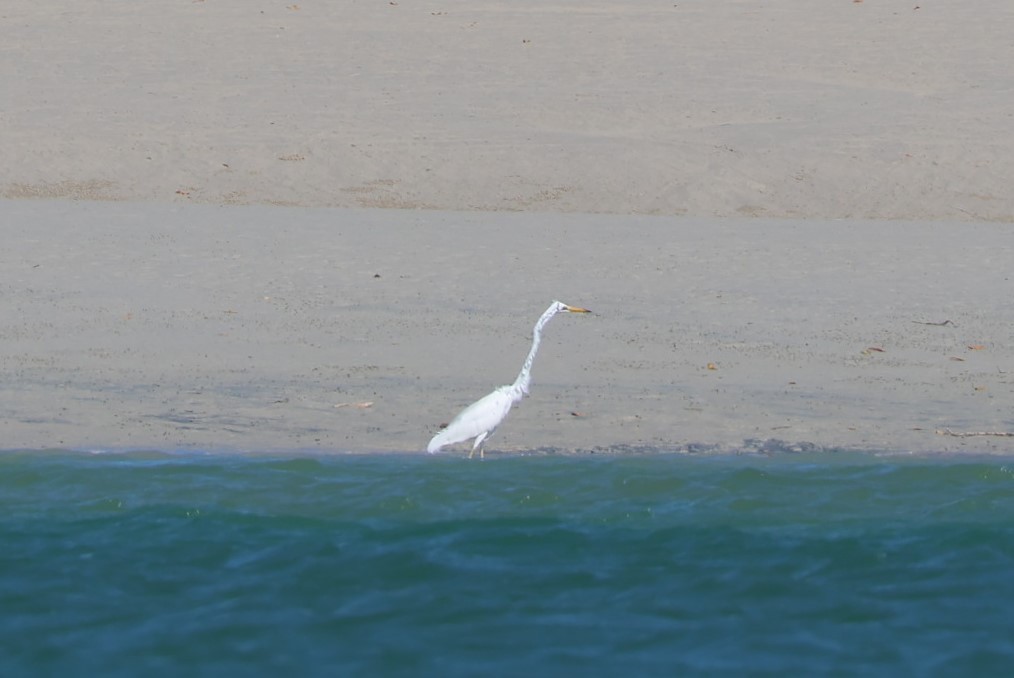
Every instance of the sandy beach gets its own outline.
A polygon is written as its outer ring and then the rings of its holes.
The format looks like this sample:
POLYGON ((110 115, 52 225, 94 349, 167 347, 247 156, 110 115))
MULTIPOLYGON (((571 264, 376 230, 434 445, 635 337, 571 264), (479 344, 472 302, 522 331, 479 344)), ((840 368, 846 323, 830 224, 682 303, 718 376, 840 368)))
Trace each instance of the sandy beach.
POLYGON ((489 450, 762 450, 818 447, 903 452, 1012 453, 1014 437, 943 434, 1014 432, 1014 72, 1014 7, 997 0, 968 4, 854 2, 714 3, 279 3, 236 0, 114 6, 93 0, 10 3, 0 13, 3 159, 0 182, 0 448, 416 451, 462 407, 514 377, 528 349, 532 324, 553 298, 594 309, 595 316, 554 318, 535 366, 533 392, 490 442, 489 450))

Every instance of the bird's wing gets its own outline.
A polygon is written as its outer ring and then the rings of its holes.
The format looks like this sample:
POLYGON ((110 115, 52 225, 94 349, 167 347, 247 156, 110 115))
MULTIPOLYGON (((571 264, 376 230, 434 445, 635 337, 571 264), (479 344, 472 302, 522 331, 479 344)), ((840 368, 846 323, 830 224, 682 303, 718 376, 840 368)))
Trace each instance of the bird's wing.
POLYGON ((508 392, 508 387, 500 387, 466 408, 454 418, 448 426, 437 434, 430 442, 427 448, 427 452, 435 452, 445 446, 471 439, 485 432, 491 432, 505 419, 515 401, 508 392))

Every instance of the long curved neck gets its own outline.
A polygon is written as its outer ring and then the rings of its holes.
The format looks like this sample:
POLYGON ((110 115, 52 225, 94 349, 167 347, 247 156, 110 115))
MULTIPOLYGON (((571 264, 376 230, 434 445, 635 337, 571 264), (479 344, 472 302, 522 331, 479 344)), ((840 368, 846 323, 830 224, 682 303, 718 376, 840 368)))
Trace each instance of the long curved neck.
POLYGON ((559 310, 555 303, 543 313, 534 326, 532 344, 529 352, 520 372, 511 389, 517 400, 526 395, 528 395, 531 378, 531 371, 535 357, 538 351, 541 339, 541 335, 544 327, 548 322, 559 310))

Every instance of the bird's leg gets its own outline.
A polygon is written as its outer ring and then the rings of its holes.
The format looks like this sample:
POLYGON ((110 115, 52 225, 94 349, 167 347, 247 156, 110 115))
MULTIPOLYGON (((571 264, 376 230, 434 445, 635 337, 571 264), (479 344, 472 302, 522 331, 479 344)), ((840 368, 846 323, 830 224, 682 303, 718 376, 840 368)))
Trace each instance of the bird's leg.
POLYGON ((484 443, 491 433, 485 432, 479 435, 475 440, 471 451, 469 455, 470 460, 473 456, 477 448, 480 453, 480 458, 484 458, 484 443))

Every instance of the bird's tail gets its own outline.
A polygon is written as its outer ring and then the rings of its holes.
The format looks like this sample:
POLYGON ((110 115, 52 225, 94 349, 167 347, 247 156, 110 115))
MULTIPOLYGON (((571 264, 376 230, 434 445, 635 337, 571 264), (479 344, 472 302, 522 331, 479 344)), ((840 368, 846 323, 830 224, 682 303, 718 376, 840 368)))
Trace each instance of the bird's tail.
POLYGON ((432 454, 439 452, 443 446, 453 443, 448 439, 447 432, 446 428, 441 431, 432 438, 427 447, 427 452, 432 454))

